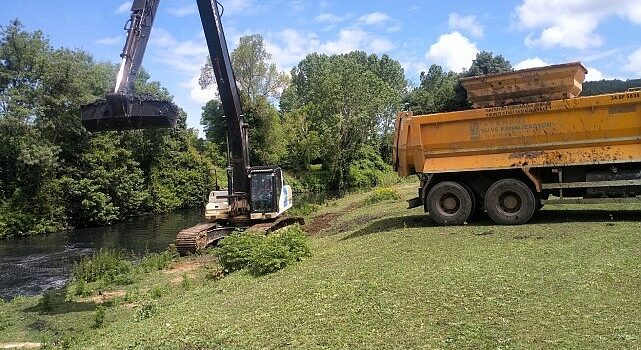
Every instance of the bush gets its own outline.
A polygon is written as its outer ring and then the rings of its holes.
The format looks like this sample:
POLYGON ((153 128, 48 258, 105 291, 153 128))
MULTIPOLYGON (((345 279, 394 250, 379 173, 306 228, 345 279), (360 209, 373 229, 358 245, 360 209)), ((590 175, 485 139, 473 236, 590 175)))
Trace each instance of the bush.
POLYGON ((352 162, 348 170, 347 184, 349 188, 369 188, 382 185, 387 185, 399 182, 399 176, 393 171, 391 166, 382 159, 377 151, 370 146, 364 146, 358 153, 356 160, 352 162))
POLYGON ((260 236, 250 232, 235 233, 223 239, 220 243, 220 247, 215 251, 226 273, 247 268, 253 275, 262 275, 276 271, 311 255, 307 242, 307 237, 299 226, 293 226, 278 231, 268 236, 260 236))
POLYGON ((397 200, 401 198, 399 194, 395 189, 389 188, 380 188, 374 190, 365 200, 365 204, 374 204, 382 201, 389 200, 397 200))
POLYGON ((219 244, 219 248, 216 250, 216 254, 221 264, 224 268, 226 272, 231 272, 243 269, 248 266, 251 261, 254 248, 262 242, 262 237, 250 232, 235 232, 221 240, 219 244))
POLYGON ((248 267, 250 272, 255 276, 264 275, 279 270, 291 264, 311 255, 311 253, 307 245, 307 238, 299 227, 288 228, 269 236, 254 248, 251 261, 248 267))
POLYGON ((205 266, 206 272, 207 270, 205 277, 209 280, 218 280, 223 278, 225 274, 225 269, 219 263, 213 262, 208 264, 205 266))
POLYGON ((102 305, 98 305, 95 311, 94 318, 94 323, 92 324, 92 328, 97 329, 102 327, 103 326, 106 314, 106 307, 102 305))
POLYGON ((75 281, 93 282, 101 279, 108 283, 117 281, 126 282, 132 280, 128 276, 132 270, 132 264, 126 260, 122 252, 120 251, 106 249, 102 249, 90 256, 83 257, 80 262, 76 263, 73 270, 73 277, 75 281))
POLYGON ((316 204, 304 203, 302 205, 293 207, 287 211, 288 215, 293 216, 308 216, 316 212, 320 207, 320 206, 316 204))
POLYGON ((134 321, 139 322, 143 320, 151 318, 156 312, 156 308, 154 304, 152 303, 146 303, 136 310, 134 321))
POLYGON ((145 255, 141 260, 138 266, 146 273, 161 270, 167 268, 176 256, 174 252, 168 251, 164 251, 160 253, 150 253, 145 255))

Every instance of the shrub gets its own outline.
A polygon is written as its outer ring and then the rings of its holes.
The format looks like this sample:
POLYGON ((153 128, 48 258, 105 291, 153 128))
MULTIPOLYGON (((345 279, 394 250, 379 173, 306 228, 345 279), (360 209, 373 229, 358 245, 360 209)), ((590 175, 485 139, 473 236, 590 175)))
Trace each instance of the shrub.
POLYGON ((287 211, 288 215, 295 216, 307 216, 311 215, 317 211, 320 207, 320 206, 316 204, 304 203, 302 205, 293 207, 287 211))
POLYGON ((122 252, 120 251, 106 249, 102 249, 90 256, 83 257, 80 262, 76 263, 73 270, 73 276, 76 281, 82 280, 86 282, 94 282, 102 279, 109 283, 116 281, 125 282, 131 279, 129 275, 132 270, 132 264, 126 260, 122 252))
POLYGON ((140 260, 139 266, 143 271, 147 273, 164 269, 172 262, 175 257, 175 253, 168 251, 164 251, 160 253, 153 253, 147 254, 140 260))
POLYGON ((150 318, 155 314, 156 310, 156 308, 154 304, 150 303, 146 303, 141 306, 141 307, 137 309, 135 316, 135 321, 138 322, 150 318))
POLYGON ((77 296, 87 296, 90 294, 90 290, 87 287, 86 283, 84 279, 77 279, 73 284, 73 294, 77 296))
POLYGON ((399 182, 399 176, 393 171, 391 166, 382 160, 378 152, 370 146, 364 146, 358 153, 355 159, 350 165, 348 171, 347 182, 348 188, 370 188, 376 186, 387 185, 399 182))
POLYGON ((250 272, 255 275, 264 275, 268 273, 274 272, 302 259, 311 255, 310 249, 307 244, 307 237, 299 227, 295 226, 283 230, 273 234, 265 239, 263 244, 257 246, 253 253, 249 268, 250 272))
POLYGON ((224 277, 225 273, 225 269, 218 263, 213 262, 208 264, 205 266, 206 272, 207 270, 205 277, 209 280, 218 280, 224 277))
POLYGON ((183 289, 186 290, 190 289, 192 285, 192 283, 191 279, 187 273, 183 273, 182 277, 181 284, 180 284, 183 289))
POLYGON ((99 305, 96 309, 94 315, 94 322, 92 326, 92 328, 96 329, 101 328, 104 323, 105 318, 106 314, 106 307, 102 305, 99 305))
POLYGON ((42 311, 46 312, 50 312, 53 308, 55 303, 54 299, 53 294, 49 293, 46 293, 40 298, 39 303, 42 310, 42 311))
POLYGON ((153 300, 154 299, 159 299, 163 295, 165 291, 163 287, 159 286, 156 286, 151 289, 150 294, 153 300))
POLYGON ((374 190, 365 200, 365 204, 374 204, 382 201, 389 200, 397 200, 401 198, 399 194, 395 189, 389 188, 380 188, 374 190))
POLYGON ((255 247, 262 242, 262 237, 250 232, 235 232, 221 240, 219 244, 219 248, 216 250, 216 254, 221 264, 227 273, 243 269, 248 266, 252 258, 252 254, 255 247))
POLYGON ((225 271, 230 272, 247 268, 253 275, 262 275, 276 271, 311 255, 307 242, 307 237, 299 226, 293 226, 278 231, 268 236, 259 236, 250 232, 236 233, 223 239, 220 247, 216 253, 225 271))

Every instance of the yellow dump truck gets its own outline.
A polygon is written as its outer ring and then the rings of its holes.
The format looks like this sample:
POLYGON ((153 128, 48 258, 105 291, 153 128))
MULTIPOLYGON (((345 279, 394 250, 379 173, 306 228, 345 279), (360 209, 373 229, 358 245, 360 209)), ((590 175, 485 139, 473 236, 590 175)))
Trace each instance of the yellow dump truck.
POLYGON ((467 222, 475 211, 487 211, 488 216, 497 224, 520 224, 528 222, 545 203, 589 203, 638 201, 641 194, 641 91, 634 91, 587 97, 578 97, 587 71, 579 62, 461 80, 475 109, 455 112, 421 115, 404 112, 397 115, 393 155, 395 170, 402 176, 417 174, 420 180, 417 198, 409 200, 410 208, 422 206, 438 224, 459 225, 467 222))

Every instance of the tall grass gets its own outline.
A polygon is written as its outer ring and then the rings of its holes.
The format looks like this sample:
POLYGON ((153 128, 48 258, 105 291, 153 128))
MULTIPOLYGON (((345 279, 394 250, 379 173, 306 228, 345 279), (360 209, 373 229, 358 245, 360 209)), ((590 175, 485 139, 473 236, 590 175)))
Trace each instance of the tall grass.
POLYGON ((86 256, 76 263, 73 270, 73 277, 75 281, 93 282, 103 280, 108 283, 114 282, 118 277, 132 273, 133 265, 125 257, 122 251, 107 249, 101 249, 90 256, 86 256))

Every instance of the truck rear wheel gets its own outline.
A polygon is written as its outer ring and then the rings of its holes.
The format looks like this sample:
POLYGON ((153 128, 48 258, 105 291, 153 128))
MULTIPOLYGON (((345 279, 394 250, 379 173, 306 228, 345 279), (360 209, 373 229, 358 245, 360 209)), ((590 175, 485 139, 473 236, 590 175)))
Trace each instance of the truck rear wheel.
POLYGON ((455 182, 446 181, 437 184, 430 190, 426 198, 426 207, 432 219, 440 225, 460 225, 466 222, 472 213, 474 205, 473 199, 470 193, 464 185, 455 182))
POLYGON ((521 181, 516 179, 503 179, 494 183, 487 191, 485 197, 485 208, 489 217, 497 224, 506 225, 513 225, 524 224, 530 220, 537 208, 536 198, 531 188, 521 181))

